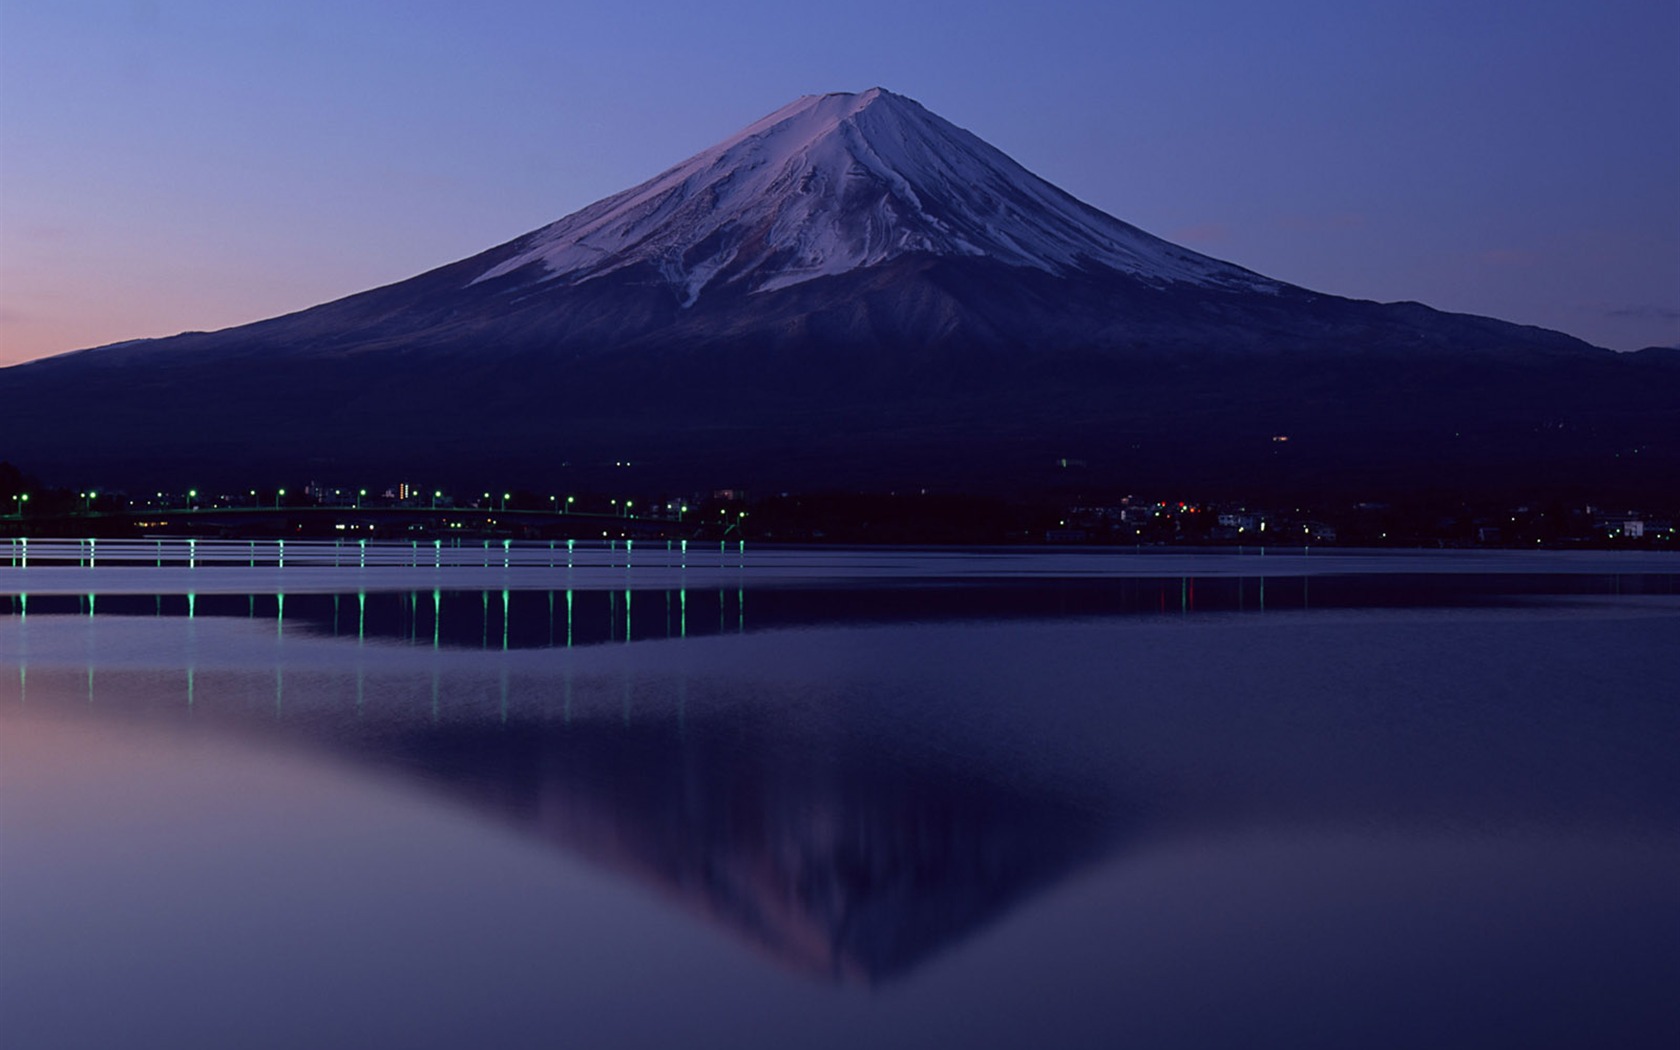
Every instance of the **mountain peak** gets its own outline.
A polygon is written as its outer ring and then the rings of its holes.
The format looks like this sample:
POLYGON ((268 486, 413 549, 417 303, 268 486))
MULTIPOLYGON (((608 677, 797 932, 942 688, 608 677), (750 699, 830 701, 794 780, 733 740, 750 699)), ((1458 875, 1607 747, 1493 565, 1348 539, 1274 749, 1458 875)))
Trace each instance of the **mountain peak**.
POLYGON ((814 100, 831 99, 856 100, 859 105, 865 105, 880 98, 885 97, 902 102, 912 101, 903 96, 897 95, 879 86, 875 86, 860 92, 828 92, 803 96, 801 98, 814 100))
POLYGON ((975 257, 1062 274, 1107 269, 1155 283, 1182 282, 1271 291, 1279 286, 1263 277, 1162 241, 1081 202, 1028 171, 999 150, 905 97, 876 86, 863 92, 805 95, 639 186, 604 199, 510 244, 500 259, 471 283, 507 279, 510 289, 559 280, 577 284, 636 266, 650 267, 672 286, 684 306, 692 305, 710 286, 733 285, 750 292, 769 291, 882 263, 910 254, 975 257))

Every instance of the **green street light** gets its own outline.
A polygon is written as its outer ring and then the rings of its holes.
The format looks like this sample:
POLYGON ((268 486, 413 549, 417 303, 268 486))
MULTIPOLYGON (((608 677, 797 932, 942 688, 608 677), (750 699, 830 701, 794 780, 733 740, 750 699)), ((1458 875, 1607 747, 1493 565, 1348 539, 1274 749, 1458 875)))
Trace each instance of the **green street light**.
POLYGON ((505 512, 507 502, 511 494, 505 493, 502 495, 501 510, 505 512))
POLYGON ((276 509, 280 508, 282 499, 286 496, 286 491, 283 487, 277 490, 276 503, 276 509))

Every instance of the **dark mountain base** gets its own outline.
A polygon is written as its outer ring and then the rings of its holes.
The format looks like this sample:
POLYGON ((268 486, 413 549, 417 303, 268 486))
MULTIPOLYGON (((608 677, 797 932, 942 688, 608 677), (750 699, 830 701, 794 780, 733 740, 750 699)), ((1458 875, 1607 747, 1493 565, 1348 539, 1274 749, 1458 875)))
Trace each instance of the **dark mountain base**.
POLYGON ((1390 497, 1411 492, 1540 493, 1638 501, 1680 490, 1680 356, 1605 355, 1574 361, 1407 360, 1395 355, 1218 357, 1192 362, 1177 354, 1063 354, 1050 362, 952 346, 925 352, 920 367, 855 355, 810 353, 794 365, 776 349, 598 358, 558 364, 529 353, 468 366, 455 356, 413 353, 395 367, 384 358, 267 362, 211 371, 152 369, 134 376, 90 371, 73 379, 12 373, 0 452, 38 473, 73 485, 259 488, 317 480, 329 485, 384 486, 397 479, 449 488, 524 487, 534 491, 895 490, 1025 493, 1071 488, 1185 492, 1204 498, 1273 498, 1291 494, 1390 497))

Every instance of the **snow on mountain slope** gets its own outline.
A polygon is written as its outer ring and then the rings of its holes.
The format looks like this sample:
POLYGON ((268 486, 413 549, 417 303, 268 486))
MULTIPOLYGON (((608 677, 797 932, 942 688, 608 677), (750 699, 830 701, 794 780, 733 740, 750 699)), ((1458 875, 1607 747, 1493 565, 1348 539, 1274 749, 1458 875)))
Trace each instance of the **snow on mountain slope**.
POLYGON ((1179 282, 1271 293, 1283 286, 1260 275, 1173 245, 1090 207, 1028 171, 989 144, 902 96, 877 88, 861 93, 805 96, 639 186, 605 199, 514 242, 514 255, 474 278, 473 285, 542 264, 534 280, 578 283, 638 264, 652 264, 677 289, 685 307, 713 284, 738 284, 749 292, 766 291, 881 263, 911 253, 988 257, 999 262, 1061 274, 1105 268, 1154 282, 1179 282))

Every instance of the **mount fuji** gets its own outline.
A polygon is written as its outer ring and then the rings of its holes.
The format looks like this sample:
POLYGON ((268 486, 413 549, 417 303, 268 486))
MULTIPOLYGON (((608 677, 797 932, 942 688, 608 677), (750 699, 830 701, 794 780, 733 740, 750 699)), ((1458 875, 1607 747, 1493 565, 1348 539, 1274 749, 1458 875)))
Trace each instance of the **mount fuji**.
POLYGON ((1617 495, 1671 491, 1680 476, 1680 353, 1656 349, 1620 355, 1555 332, 1405 303, 1373 303, 1312 292, 1166 242, 1081 202, 909 98, 881 90, 803 97, 651 179, 489 251, 406 280, 296 313, 221 331, 115 344, 0 370, 0 457, 99 484, 270 484, 287 479, 553 487, 1034 489, 1055 486, 1163 487, 1212 495, 1267 491, 1578 490, 1617 495))

